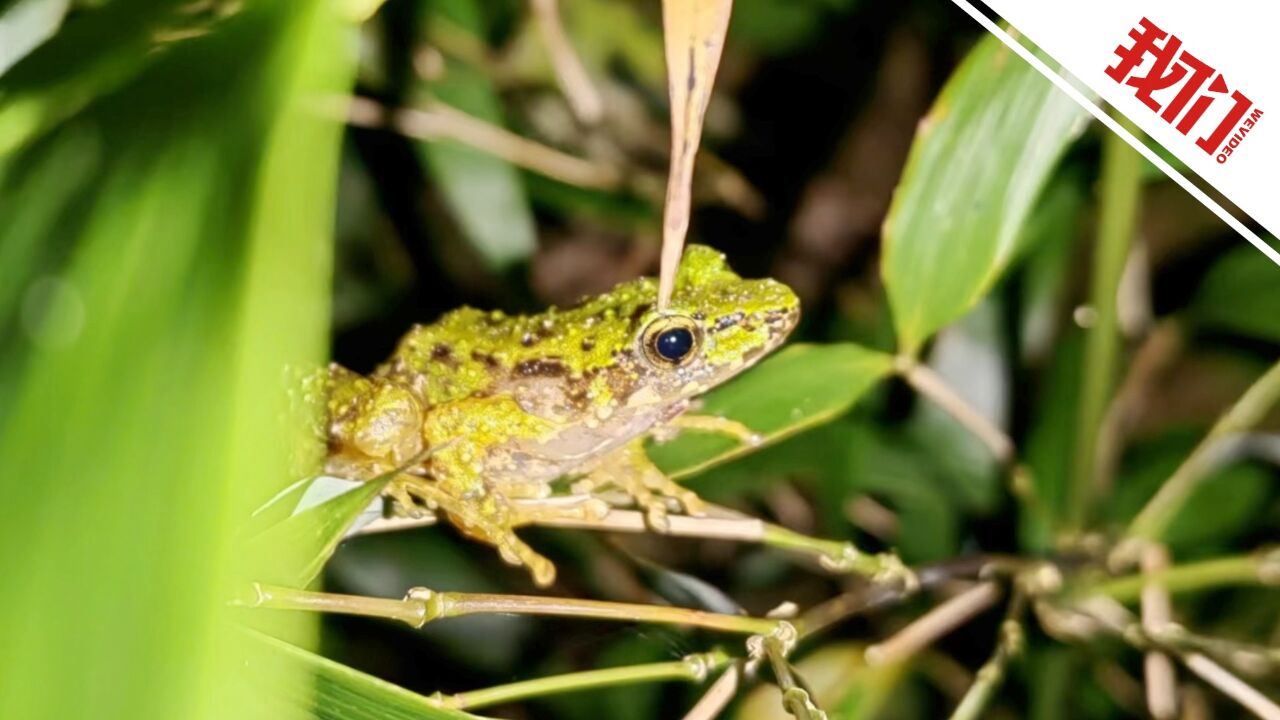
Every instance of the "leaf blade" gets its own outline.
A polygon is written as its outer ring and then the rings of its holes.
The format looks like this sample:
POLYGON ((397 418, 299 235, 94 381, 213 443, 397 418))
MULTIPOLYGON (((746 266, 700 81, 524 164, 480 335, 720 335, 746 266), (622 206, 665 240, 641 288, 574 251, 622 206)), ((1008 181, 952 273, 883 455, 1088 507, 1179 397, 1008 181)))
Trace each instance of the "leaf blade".
POLYGON ((1084 128, 1087 113, 994 38, 981 41, 956 71, 921 124, 884 226, 884 249, 881 268, 903 352, 914 355, 933 332, 972 308, 999 278, 1021 248, 1018 239, 1040 193, 1067 147, 1084 128))
POLYGON ((762 437, 762 442, 754 445, 743 444, 728 437, 696 432, 684 433, 673 441, 652 446, 649 454, 661 468, 675 479, 688 477, 747 454, 835 418, 852 407, 876 382, 890 373, 893 361, 890 356, 849 343, 826 345, 795 344, 766 360, 750 371, 706 396, 699 413, 729 418, 745 424, 762 437))

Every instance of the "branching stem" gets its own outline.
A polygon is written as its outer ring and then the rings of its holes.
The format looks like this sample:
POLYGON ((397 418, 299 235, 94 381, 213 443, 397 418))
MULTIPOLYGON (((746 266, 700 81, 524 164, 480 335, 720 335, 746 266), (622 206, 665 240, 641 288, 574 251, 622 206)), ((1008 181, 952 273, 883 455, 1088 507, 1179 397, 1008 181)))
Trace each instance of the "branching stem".
POLYGON ((1194 490, 1221 463, 1217 449, 1223 446, 1218 442, 1229 436, 1248 431, 1260 422, 1280 398, 1280 361, 1265 373, 1222 415, 1209 432, 1130 523, 1127 534, 1130 538, 1153 540, 1161 537, 1194 490))

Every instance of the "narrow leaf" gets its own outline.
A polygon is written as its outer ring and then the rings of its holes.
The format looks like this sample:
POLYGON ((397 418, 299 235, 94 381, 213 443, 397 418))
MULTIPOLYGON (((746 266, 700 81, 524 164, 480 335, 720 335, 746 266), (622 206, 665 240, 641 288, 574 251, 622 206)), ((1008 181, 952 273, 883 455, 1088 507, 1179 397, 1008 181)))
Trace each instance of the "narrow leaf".
POLYGON ((664 212, 659 307, 664 307, 670 299, 689 223, 693 167, 701 137, 704 118, 714 84, 732 7, 732 0, 663 0, 664 40, 668 74, 672 138, 669 175, 664 212))
POLYGON ((252 631, 246 631, 253 642, 263 650, 255 655, 255 665, 248 666, 244 674, 246 682, 254 686, 263 705, 277 707, 284 716, 304 716, 324 720, 473 720, 479 716, 442 708, 425 697, 278 639, 252 631), (300 694, 294 688, 263 684, 258 678, 262 675, 259 665, 275 663, 307 672, 314 680, 314 692, 300 694))
POLYGON ((375 480, 358 484, 324 502, 292 514, 246 541, 248 557, 261 557, 270 561, 254 568, 254 581, 294 587, 305 587, 317 576, 357 517, 373 502, 392 475, 388 474, 375 480), (278 554, 273 554, 265 550, 283 547, 291 548, 287 562, 280 562, 278 554))

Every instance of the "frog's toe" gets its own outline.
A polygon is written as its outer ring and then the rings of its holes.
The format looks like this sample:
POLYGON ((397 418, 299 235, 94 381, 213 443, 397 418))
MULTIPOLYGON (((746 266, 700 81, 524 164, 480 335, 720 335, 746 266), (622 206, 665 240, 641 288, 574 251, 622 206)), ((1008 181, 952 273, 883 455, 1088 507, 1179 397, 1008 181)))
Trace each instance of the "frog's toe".
POLYGON ((555 581, 556 575, 556 569, 553 563, 544 557, 535 554, 531 559, 526 562, 530 573, 535 583, 539 587, 544 588, 549 586, 555 581))
POLYGON ((527 568, 535 583, 540 587, 547 587, 554 582, 556 575, 556 568, 550 560, 535 551, 513 534, 512 534, 494 544, 503 560, 513 566, 523 566, 527 568))
POLYGON ((692 491, 682 489, 675 494, 675 498, 680 504, 685 514, 700 517, 706 515, 706 505, 705 501, 692 491))
POLYGON ((670 522, 668 516, 668 509, 663 498, 654 497, 645 507, 646 513, 646 520, 649 527, 658 532, 667 532, 670 528, 670 522))

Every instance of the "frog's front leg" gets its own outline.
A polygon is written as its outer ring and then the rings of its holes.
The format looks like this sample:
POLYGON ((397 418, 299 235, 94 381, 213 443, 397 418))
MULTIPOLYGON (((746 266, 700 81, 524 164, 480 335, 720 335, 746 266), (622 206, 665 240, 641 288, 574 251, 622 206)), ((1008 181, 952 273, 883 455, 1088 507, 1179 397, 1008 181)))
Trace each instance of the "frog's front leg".
POLYGON ((736 439, 745 445, 758 446, 763 440, 762 436, 748 426, 736 420, 719 416, 685 413, 672 418, 654 431, 655 440, 664 441, 670 439, 679 431, 688 430, 721 434, 736 439))
POLYGON ((686 514, 698 516, 705 514, 705 502, 693 492, 669 479, 649 458, 644 449, 643 438, 638 438, 608 453, 572 488, 577 493, 590 492, 609 487, 617 488, 631 497, 637 505, 645 511, 650 527, 660 532, 670 527, 667 518, 670 502, 674 500, 686 514))

